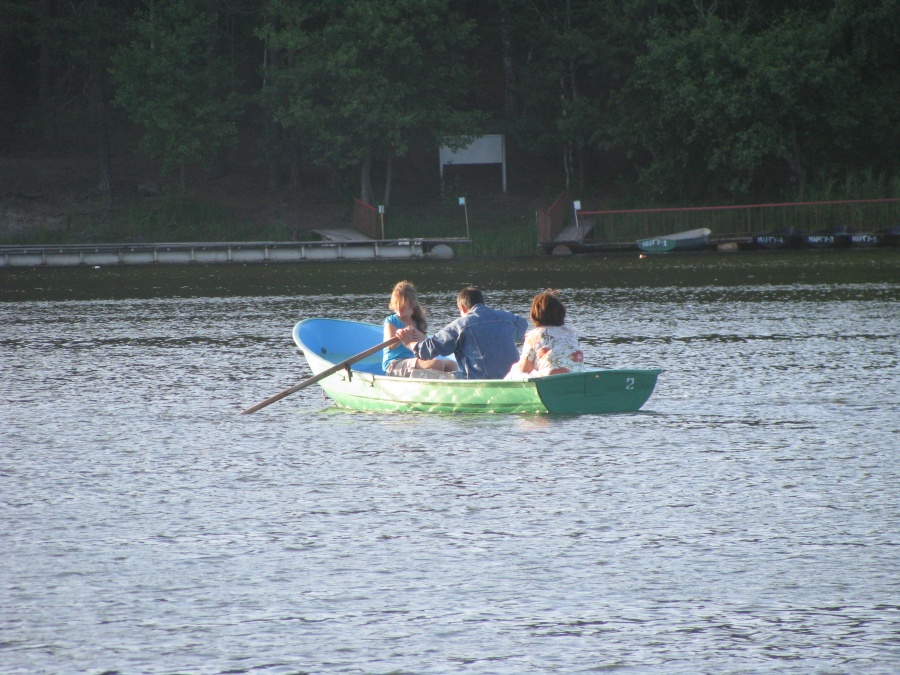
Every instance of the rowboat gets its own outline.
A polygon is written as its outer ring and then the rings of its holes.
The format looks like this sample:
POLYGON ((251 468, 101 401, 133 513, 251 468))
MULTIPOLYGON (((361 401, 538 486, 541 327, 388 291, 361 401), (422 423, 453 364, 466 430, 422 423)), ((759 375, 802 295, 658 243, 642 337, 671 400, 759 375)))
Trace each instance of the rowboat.
POLYGON ((846 227, 841 226, 834 228, 821 230, 817 232, 805 235, 805 242, 808 247, 818 249, 841 248, 849 247, 851 243, 851 239, 846 227))
POLYGON ((679 250, 697 250, 705 247, 712 230, 708 228, 699 228, 672 234, 638 240, 637 245, 642 251, 655 253, 679 250))
POLYGON ((791 249, 798 248, 803 244, 804 234, 795 231, 793 227, 788 227, 783 229, 772 232, 754 235, 754 242, 757 247, 767 249, 791 249))
MULTIPOLYGON (((505 380, 434 379, 423 377, 397 377, 385 375, 381 367, 382 357, 380 351, 319 380, 319 384, 337 406, 362 411, 399 412, 530 413, 572 414, 634 412, 641 408, 653 392, 660 370, 589 370, 517 381, 505 380)), ((292 336, 315 376, 379 344, 383 338, 382 326, 337 319, 312 318, 301 321, 294 326, 292 336)))
POLYGON ((850 234, 850 246, 853 248, 869 248, 883 245, 884 241, 884 235, 876 232, 855 232, 850 234))
POLYGON ((880 240, 883 245, 894 246, 900 245, 900 225, 895 225, 879 232, 881 238, 880 240))

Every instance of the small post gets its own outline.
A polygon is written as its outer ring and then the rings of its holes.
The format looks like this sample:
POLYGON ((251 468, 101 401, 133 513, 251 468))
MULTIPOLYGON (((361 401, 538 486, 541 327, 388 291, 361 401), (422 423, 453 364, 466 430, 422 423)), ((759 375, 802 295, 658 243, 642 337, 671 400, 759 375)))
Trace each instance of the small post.
POLYGON ((465 197, 459 197, 459 205, 463 206, 464 208, 466 227, 466 233, 467 239, 470 238, 469 231, 469 224, 467 212, 466 199, 465 197))
POLYGON ((578 218, 578 213, 581 209, 581 204, 580 200, 573 201, 574 214, 576 227, 576 231, 578 238, 579 243, 582 241, 582 237, 580 224, 578 218))
POLYGON ((385 208, 384 205, 378 205, 378 212, 380 215, 381 228, 381 232, 382 240, 386 239, 385 238, 384 217, 385 208))

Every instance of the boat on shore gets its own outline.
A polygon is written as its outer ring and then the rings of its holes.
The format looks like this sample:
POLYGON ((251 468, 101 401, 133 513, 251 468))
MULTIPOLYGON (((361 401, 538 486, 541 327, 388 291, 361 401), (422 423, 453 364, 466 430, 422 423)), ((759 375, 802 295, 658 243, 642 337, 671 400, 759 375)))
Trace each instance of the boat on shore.
POLYGON ((879 232, 880 238, 880 244, 888 246, 900 246, 900 225, 896 225, 884 229, 879 232))
POLYGON ((638 248, 645 252, 659 253, 680 250, 680 251, 699 250, 706 247, 711 232, 710 228, 698 228, 673 234, 656 237, 641 239, 637 241, 638 248))
POLYGON ((883 245, 884 235, 876 232, 858 232, 850 234, 850 247, 855 248, 869 248, 883 245))
POLYGON ((851 244, 851 236, 846 227, 841 226, 833 228, 821 230, 817 232, 805 235, 805 242, 808 247, 819 249, 842 248, 848 248, 851 244))
MULTIPOLYGON (((423 377, 398 377, 385 375, 382 369, 382 356, 380 351, 319 380, 319 384, 337 406, 354 410, 388 412, 537 413, 574 414, 633 412, 639 410, 652 394, 661 370, 588 370, 523 380, 492 380, 434 379, 423 377)), ((381 343, 384 329, 379 325, 336 319, 313 318, 301 321, 294 326, 292 336, 315 376, 381 343)))
POLYGON ((850 233, 850 248, 867 248, 885 246, 897 246, 900 242, 900 224, 877 231, 866 231, 850 233))
POLYGON ((783 229, 767 233, 754 235, 753 241, 756 247, 770 250, 793 249, 801 247, 804 241, 804 235, 796 230, 792 227, 788 227, 783 229))

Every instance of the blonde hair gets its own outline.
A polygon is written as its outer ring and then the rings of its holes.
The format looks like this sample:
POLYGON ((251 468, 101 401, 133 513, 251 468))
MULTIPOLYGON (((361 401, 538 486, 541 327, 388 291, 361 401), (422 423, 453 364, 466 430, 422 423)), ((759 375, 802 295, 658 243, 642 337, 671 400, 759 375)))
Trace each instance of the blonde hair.
POLYGON ((401 300, 413 308, 412 317, 418 330, 423 332, 427 329, 426 312, 422 306, 418 303, 417 292, 413 284, 407 281, 400 281, 394 287, 392 291, 389 306, 392 311, 398 312, 401 302, 401 300))

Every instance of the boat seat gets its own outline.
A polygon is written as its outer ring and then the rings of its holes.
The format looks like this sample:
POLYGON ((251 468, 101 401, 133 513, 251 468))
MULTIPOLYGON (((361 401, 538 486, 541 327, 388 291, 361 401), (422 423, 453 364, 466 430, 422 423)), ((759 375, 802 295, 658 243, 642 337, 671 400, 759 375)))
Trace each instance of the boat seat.
POLYGON ((372 363, 360 362, 353 365, 351 369, 354 371, 364 372, 379 375, 383 375, 385 374, 380 362, 376 363, 372 363))

